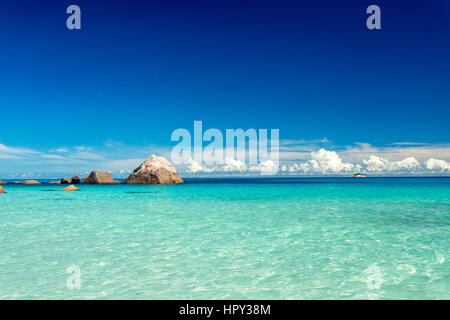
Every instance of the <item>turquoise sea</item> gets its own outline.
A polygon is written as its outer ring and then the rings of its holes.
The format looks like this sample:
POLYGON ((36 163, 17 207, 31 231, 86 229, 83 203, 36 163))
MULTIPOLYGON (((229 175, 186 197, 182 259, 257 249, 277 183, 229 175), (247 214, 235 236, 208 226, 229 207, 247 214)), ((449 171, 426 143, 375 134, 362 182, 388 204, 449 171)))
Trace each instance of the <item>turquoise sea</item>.
POLYGON ((186 184, 167 186, 118 185, 81 185, 79 192, 57 192, 59 185, 4 185, 8 194, 0 194, 0 299, 450 299, 450 178, 284 178, 256 179, 186 179, 186 184), (71 275, 66 271, 70 265, 80 269, 80 289, 69 289, 66 284, 71 275))

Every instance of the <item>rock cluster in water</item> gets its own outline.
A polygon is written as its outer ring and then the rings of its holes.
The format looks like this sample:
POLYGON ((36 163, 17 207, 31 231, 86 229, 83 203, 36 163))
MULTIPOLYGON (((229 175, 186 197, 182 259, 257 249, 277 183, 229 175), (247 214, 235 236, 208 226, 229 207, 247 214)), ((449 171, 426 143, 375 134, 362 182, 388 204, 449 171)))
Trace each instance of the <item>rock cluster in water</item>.
POLYGON ((148 158, 137 168, 133 172, 126 180, 126 184, 174 184, 183 183, 183 181, 172 164, 163 157, 153 155, 148 158))
MULTIPOLYGON (((126 184, 175 184, 184 183, 173 165, 163 157, 159 157, 155 155, 151 155, 137 168, 133 172, 126 180, 126 184)), ((112 178, 111 173, 104 171, 92 171, 89 175, 81 180, 76 174, 71 178, 63 178, 59 181, 52 181, 47 183, 52 184, 67 184, 71 186, 60 190, 69 191, 79 190, 73 185, 78 184, 119 184, 120 182, 112 178)), ((32 185, 41 183, 35 180, 27 180, 22 184, 32 185)), ((0 184, 7 184, 7 182, 0 180, 0 184)), ((21 184, 23 182, 15 181, 14 184, 21 184)))
POLYGON ((80 184, 80 177, 79 179, 78 175, 75 175, 71 178, 62 178, 60 182, 62 184, 80 184))

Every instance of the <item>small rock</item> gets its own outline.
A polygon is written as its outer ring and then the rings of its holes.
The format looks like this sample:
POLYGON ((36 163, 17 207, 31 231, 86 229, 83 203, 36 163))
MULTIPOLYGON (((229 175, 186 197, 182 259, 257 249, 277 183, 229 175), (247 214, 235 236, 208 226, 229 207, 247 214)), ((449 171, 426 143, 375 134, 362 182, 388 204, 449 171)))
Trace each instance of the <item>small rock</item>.
POLYGON ((5 193, 7 192, 3 189, 4 188, 0 186, 0 194, 5 193))
POLYGON ((0 180, 0 185, 7 184, 8 184, 8 183, 2 180, 0 180))
POLYGON ((59 190, 61 191, 79 191, 80 189, 73 185, 71 185, 62 189, 59 190))
POLYGON ((23 183, 25 184, 29 184, 27 185, 36 184, 41 184, 41 183, 35 180, 28 180, 23 183))

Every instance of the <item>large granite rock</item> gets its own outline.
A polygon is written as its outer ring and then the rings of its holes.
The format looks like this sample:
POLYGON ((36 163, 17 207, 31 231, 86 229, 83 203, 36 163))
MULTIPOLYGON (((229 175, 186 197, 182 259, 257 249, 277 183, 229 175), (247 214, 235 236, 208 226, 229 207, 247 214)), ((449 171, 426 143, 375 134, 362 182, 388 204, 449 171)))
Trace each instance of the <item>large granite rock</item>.
POLYGON ((174 184, 183 183, 183 181, 172 164, 164 158, 152 155, 143 162, 126 180, 126 184, 174 184))
POLYGON ((103 171, 92 171, 88 176, 82 179, 81 183, 86 184, 117 184, 121 182, 114 180, 109 172, 103 171))
POLYGON ((5 193, 7 192, 3 189, 4 188, 0 186, 0 194, 5 193))
POLYGON ((0 180, 0 185, 4 184, 8 184, 8 183, 2 180, 0 180))

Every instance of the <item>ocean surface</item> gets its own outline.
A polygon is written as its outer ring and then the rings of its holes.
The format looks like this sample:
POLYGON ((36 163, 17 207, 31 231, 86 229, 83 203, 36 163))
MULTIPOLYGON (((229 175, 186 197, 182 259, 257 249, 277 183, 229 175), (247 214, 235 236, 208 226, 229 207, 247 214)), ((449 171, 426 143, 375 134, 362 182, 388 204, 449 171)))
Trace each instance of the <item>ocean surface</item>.
POLYGON ((450 178, 301 178, 257 179, 186 179, 186 184, 167 186, 118 185, 81 185, 79 192, 57 192, 61 185, 4 185, 8 194, 0 194, 0 299, 450 299, 450 178), (80 289, 73 288, 74 273, 67 273, 70 266, 80 269, 80 289))

